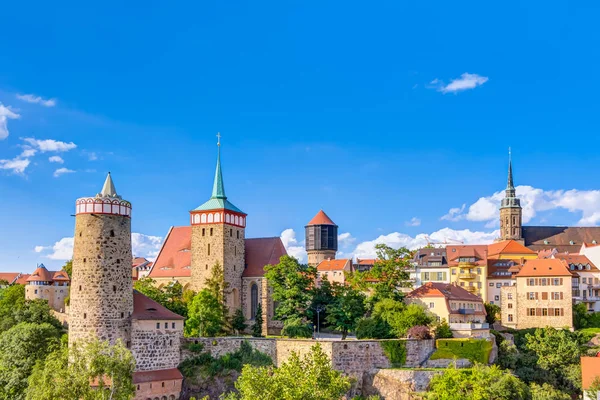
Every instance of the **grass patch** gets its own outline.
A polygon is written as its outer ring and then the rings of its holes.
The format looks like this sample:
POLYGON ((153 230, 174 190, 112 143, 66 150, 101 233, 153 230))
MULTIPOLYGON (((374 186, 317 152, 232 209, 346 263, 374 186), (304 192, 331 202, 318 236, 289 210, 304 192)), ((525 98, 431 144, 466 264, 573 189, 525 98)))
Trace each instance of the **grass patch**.
POLYGON ((252 348, 248 341, 244 340, 241 344, 239 349, 232 353, 226 354, 218 358, 214 358, 210 353, 202 351, 204 347, 200 344, 188 344, 187 349, 194 353, 194 357, 189 357, 180 364, 179 368, 183 375, 187 378, 198 376, 213 377, 219 375, 225 375, 230 371, 234 371, 241 372, 244 365, 249 364, 253 366, 268 366, 273 365, 272 359, 266 354, 252 348))
POLYGON ((450 359, 459 358, 468 359, 472 362, 476 362, 487 365, 492 348, 492 342, 482 339, 438 339, 436 342, 436 350, 430 358, 431 360, 442 359, 450 359))
POLYGON ((400 367, 404 365, 406 361, 406 345, 405 341, 395 340, 385 340, 380 342, 380 344, 385 354, 391 363, 392 367, 400 367))

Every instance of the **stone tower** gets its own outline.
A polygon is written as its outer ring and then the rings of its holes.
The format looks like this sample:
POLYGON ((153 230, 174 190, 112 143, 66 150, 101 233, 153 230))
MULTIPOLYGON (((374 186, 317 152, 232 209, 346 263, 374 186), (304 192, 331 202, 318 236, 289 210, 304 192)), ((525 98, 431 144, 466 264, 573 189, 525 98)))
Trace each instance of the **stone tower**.
POLYGON ((70 297, 69 324, 69 345, 78 341, 96 338, 114 343, 119 338, 126 345, 130 344, 131 324, 130 318, 133 311, 131 232, 131 204, 117 194, 109 172, 101 192, 94 197, 79 198, 76 202, 73 266, 70 297))
POLYGON ((336 254, 338 247, 338 242, 337 238, 338 227, 321 209, 305 227, 305 236, 306 250, 308 254, 308 264, 312 266, 317 266, 321 261, 329 259, 335 259, 336 254))
POLYGON ((226 199, 220 160, 220 134, 219 138, 218 147, 217 162, 212 194, 209 200, 190 212, 190 222, 192 226, 191 253, 191 283, 192 289, 197 291, 204 288, 206 280, 211 277, 213 267, 218 263, 223 267, 225 281, 229 284, 226 302, 231 311, 241 307, 242 274, 245 267, 245 238, 246 214, 226 199))
POLYGON ((513 183, 512 164, 509 150, 509 156, 508 179, 507 186, 505 192, 505 198, 501 200, 500 213, 500 240, 513 240, 522 241, 522 210, 519 198, 517 198, 515 188, 513 183))

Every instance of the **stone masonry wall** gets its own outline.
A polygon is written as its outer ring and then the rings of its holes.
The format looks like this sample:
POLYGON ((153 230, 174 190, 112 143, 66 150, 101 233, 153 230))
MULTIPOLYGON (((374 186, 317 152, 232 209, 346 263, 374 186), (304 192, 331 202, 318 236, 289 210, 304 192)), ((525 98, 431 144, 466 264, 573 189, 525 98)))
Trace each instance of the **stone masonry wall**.
POLYGON ((69 287, 67 286, 34 285, 27 284, 25 287, 25 298, 28 300, 42 299, 47 301, 50 308, 59 312, 64 312, 65 308, 64 300, 69 294, 69 287))
POLYGON ((183 321, 164 321, 152 320, 144 321, 132 320, 131 345, 130 349, 136 360, 136 371, 158 370, 176 368, 180 362, 180 353, 181 339, 183 336, 183 321), (177 325, 172 329, 173 322, 177 325), (161 327, 157 328, 157 324, 161 327), (167 324, 167 328, 163 327, 167 324))
POLYGON ((402 370, 398 369, 383 369, 381 370, 373 370, 364 374, 362 382, 362 395, 366 397, 372 395, 379 396, 383 399, 388 400, 412 400, 417 398, 413 393, 426 391, 431 379, 434 375, 443 373, 443 370, 437 371, 402 370))
POLYGON ((224 278, 229 284, 227 302, 231 314, 241 306, 242 275, 245 265, 245 229, 223 223, 192 225, 191 252, 191 289, 198 291, 204 288, 205 282, 211 276, 212 268, 217 262, 223 266, 224 278))
POLYGON ((239 349, 243 341, 248 341, 252 346, 254 348, 270 356, 273 361, 276 362, 276 343, 275 339, 243 337, 220 337, 212 338, 201 337, 197 338, 183 338, 181 350, 181 361, 193 355, 185 347, 186 344, 194 343, 203 345, 205 351, 209 352, 213 357, 218 358, 228 353, 232 353, 239 349))
POLYGON ((69 343, 96 338, 114 343, 119 338, 126 344, 130 339, 130 317, 133 310, 133 304, 131 258, 131 221, 129 217, 115 215, 93 214, 78 214, 76 218, 74 239, 73 272, 70 297, 71 301, 69 320, 69 343))

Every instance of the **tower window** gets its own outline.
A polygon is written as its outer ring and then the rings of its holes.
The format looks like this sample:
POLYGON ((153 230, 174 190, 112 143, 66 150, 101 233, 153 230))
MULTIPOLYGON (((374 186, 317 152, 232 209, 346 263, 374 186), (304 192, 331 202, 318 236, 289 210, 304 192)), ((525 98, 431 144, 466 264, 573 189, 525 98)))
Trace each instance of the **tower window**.
POLYGON ((236 267, 234 264, 233 269, 235 271, 236 271, 236 267))
POLYGON ((205 236, 205 228, 202 228, 202 236, 205 236))
POLYGON ((210 244, 208 244, 207 247, 208 255, 210 255, 210 244))
POLYGON ((172 346, 172 338, 169 342, 169 345, 172 346))
POLYGON ((113 292, 116 293, 117 289, 116 285, 113 285, 113 292))
POLYGON ((210 236, 213 236, 213 228, 210 228, 210 236))
POLYGON ((230 237, 232 237, 232 229, 230 229, 230 237))
POLYGON ((239 230, 235 233, 237 233, 237 239, 241 238, 240 237, 239 232, 239 230))
POLYGON ((83 290, 82 289, 82 287, 80 284, 79 286, 79 291, 83 290))
POLYGON ((125 313, 121 312, 121 318, 124 318, 124 314, 125 313))
POLYGON ((110 233, 110 237, 114 237, 115 235, 114 230, 111 230, 110 233))
POLYGON ((208 270, 208 264, 206 264, 205 269, 208 270))
POLYGON ((84 320, 85 319, 87 318, 87 314, 85 312, 83 315, 84 320))
POLYGON ((254 282, 251 287, 251 319, 255 319, 257 311, 258 303, 258 288, 257 286, 254 282))
POLYGON ((234 255, 237 255, 237 248, 238 247, 234 246, 234 255))
POLYGON ((119 259, 117 259, 116 262, 118 264, 120 264, 121 260, 119 259))
POLYGON ((84 264, 87 260, 86 258, 83 258, 83 259, 84 264))
POLYGON ((80 230, 79 237, 82 237, 82 233, 80 230))

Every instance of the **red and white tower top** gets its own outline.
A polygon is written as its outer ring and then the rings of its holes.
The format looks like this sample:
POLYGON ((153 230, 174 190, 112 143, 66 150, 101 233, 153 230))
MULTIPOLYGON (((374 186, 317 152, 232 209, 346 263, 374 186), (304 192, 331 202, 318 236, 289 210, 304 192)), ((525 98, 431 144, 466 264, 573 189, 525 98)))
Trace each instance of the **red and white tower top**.
POLYGON ((117 193, 109 171, 101 192, 94 197, 85 197, 77 199, 76 204, 76 215, 83 214, 100 214, 119 215, 129 217, 131 217, 131 203, 123 199, 117 193))

